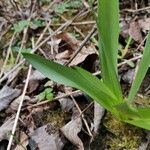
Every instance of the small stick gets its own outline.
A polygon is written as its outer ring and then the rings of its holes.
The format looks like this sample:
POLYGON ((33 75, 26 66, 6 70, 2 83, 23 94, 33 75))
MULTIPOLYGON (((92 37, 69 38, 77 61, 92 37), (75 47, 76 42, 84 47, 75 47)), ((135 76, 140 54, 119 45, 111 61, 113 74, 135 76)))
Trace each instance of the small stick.
POLYGON ((16 129, 20 114, 24 99, 25 95, 28 85, 31 72, 32 67, 30 64, 28 71, 26 82, 24 87, 20 102, 17 112, 15 120, 11 134, 7 148, 7 150, 10 150, 11 148, 12 143, 13 139, 16 129))
POLYGON ((73 96, 71 94, 71 97, 74 103, 80 114, 80 116, 81 116, 84 123, 91 138, 93 139, 93 136, 87 122, 83 114, 82 113, 82 112, 79 106, 73 96))

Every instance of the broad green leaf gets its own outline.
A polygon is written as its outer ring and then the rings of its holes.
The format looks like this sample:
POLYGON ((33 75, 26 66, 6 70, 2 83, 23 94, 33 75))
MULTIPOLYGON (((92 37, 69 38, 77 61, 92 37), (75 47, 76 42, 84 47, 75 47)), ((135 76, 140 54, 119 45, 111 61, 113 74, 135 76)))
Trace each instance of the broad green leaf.
POLYGON ((23 54, 23 55, 33 66, 34 67, 44 74, 47 77, 51 79, 56 82, 69 86, 79 89, 87 94, 99 103, 104 107, 109 110, 115 113, 116 113, 114 108, 113 107, 114 105, 119 104, 120 101, 118 101, 114 94, 107 88, 107 86, 97 78, 88 72, 78 67, 72 68, 66 67, 64 66, 49 60, 45 59, 42 57, 34 54, 24 53, 23 54))
POLYGON ((120 86, 118 79, 117 66, 118 47, 119 27, 119 4, 118 0, 99 0, 98 3, 98 13, 97 26, 99 34, 99 45, 100 51, 99 49, 101 66, 102 74, 102 78, 104 83, 111 89, 117 97, 117 98, 121 100, 122 98, 122 94, 120 86))
POLYGON ((150 30, 148 36, 145 47, 143 54, 143 56, 140 62, 138 70, 136 74, 136 76, 131 87, 131 89, 129 93, 128 100, 130 102, 132 102, 134 97, 135 97, 136 94, 142 82, 149 67, 150 63, 150 30))

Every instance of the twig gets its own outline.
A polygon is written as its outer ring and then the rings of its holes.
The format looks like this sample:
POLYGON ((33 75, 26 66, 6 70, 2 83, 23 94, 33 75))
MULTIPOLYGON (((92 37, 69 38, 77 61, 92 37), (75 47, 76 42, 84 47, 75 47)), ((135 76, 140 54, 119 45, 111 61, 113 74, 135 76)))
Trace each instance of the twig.
POLYGON ((146 7, 134 10, 132 9, 125 9, 121 11, 133 12, 131 13, 133 13, 146 10, 150 9, 150 6, 146 7))
MULTIPOLYGON (((77 91, 74 91, 70 93, 68 93, 64 95, 55 97, 53 100, 57 100, 65 97, 77 94, 82 93, 80 90, 75 90, 77 91)), ((27 107, 27 109, 33 109, 31 108, 35 107, 46 104, 50 101, 45 100, 47 101, 43 101, 33 105, 27 107)))
POLYGON ((27 33, 29 28, 29 24, 32 18, 32 15, 35 8, 36 2, 37 1, 35 1, 31 9, 30 15, 27 21, 28 21, 28 25, 27 26, 23 31, 23 36, 20 49, 19 48, 19 52, 16 59, 16 65, 19 60, 21 55, 22 48, 23 49, 24 48, 26 43, 27 37, 27 33))
POLYGON ((9 141, 7 148, 7 150, 10 150, 11 148, 12 143, 13 139, 16 129, 20 114, 22 105, 23 105, 23 103, 25 95, 28 85, 31 72, 32 67, 30 64, 28 71, 26 82, 24 87, 20 102, 17 112, 14 124, 11 135, 9 141))
POLYGON ((80 114, 80 116, 81 116, 84 123, 91 138, 93 139, 93 136, 87 122, 83 114, 82 113, 82 112, 79 106, 73 96, 71 94, 71 97, 74 103, 80 114))
MULTIPOLYGON (((93 21, 84 21, 82 22, 75 22, 71 23, 71 25, 78 26, 84 25, 95 24, 97 22, 93 21)), ((57 23, 55 24, 51 24, 51 26, 58 26, 63 25, 61 23, 57 23)))

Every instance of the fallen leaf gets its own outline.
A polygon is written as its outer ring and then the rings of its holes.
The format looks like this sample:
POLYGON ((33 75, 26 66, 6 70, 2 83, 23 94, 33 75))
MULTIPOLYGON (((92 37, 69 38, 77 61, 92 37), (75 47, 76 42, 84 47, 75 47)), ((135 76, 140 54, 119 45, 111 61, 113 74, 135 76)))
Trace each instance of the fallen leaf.
POLYGON ((0 91, 0 111, 1 111, 7 108, 9 104, 13 99, 17 97, 21 94, 21 90, 17 89, 14 89, 7 86, 4 86, 0 91))
POLYGON ((33 149, 34 146, 34 149, 45 150, 62 150, 62 149, 64 145, 59 136, 59 132, 55 130, 55 127, 50 124, 48 124, 36 129, 33 135, 32 135, 30 140, 29 143, 30 148, 33 149))
POLYGON ((129 70, 122 75, 122 80, 126 83, 130 83, 131 84, 133 80, 135 72, 135 69, 131 69, 129 70))
POLYGON ((14 150, 25 150, 29 142, 28 141, 28 137, 25 133, 21 131, 20 135, 19 144, 18 142, 19 146, 18 144, 14 150))
MULTIPOLYGON (((81 45, 81 41, 75 38, 72 34, 68 33, 62 33, 56 36, 61 39, 62 39, 62 41, 66 44, 64 44, 67 48, 68 46, 67 52, 65 49, 66 52, 63 53, 63 52, 61 52, 61 48, 64 52, 64 48, 63 46, 58 49, 60 49, 60 53, 62 53, 64 56, 63 57, 66 58, 64 57, 68 58, 69 53, 70 55, 70 59, 71 57, 81 45), (65 55, 63 54, 65 53, 65 55)), ((70 66, 78 65, 79 64, 83 62, 86 58, 88 56, 92 54, 95 54, 95 50, 94 52, 95 46, 92 44, 91 44, 87 46, 84 46, 81 50, 72 61, 69 65, 70 66)), ((58 61, 62 61, 62 56, 61 58, 59 55, 59 53, 56 55, 58 59, 58 61)), ((68 61, 66 60, 67 59, 63 60, 63 63, 64 62, 68 61)))
POLYGON ((3 139, 8 140, 9 138, 14 124, 14 116, 13 116, 5 122, 0 128, 0 141, 5 140, 3 139))
POLYGON ((84 150, 84 148, 83 144, 81 140, 78 136, 78 134, 81 130, 82 126, 82 121, 80 117, 79 117, 75 119, 73 119, 64 126, 61 128, 61 130, 65 137, 71 142, 79 149, 77 150, 84 150))
MULTIPOLYGON (((19 105, 22 98, 22 95, 21 95, 15 99, 10 105, 7 111, 7 113, 9 113, 13 111, 13 112, 16 111, 17 111, 19 105)), ((32 102, 31 98, 27 96, 25 96, 24 99, 24 103, 27 102, 32 102)), ((23 105, 24 107, 24 104, 23 105)))
POLYGON ((137 21, 133 21, 130 23, 129 30, 129 35, 137 42, 141 43, 143 39, 140 26, 139 25, 137 21))
MULTIPOLYGON (((44 80, 46 77, 40 72, 36 70, 35 69, 30 77, 29 81, 38 80, 44 80)), ((24 83, 26 81, 25 79, 24 83)))
POLYGON ((95 136, 96 135, 100 126, 101 121, 103 116, 104 116, 105 109, 102 107, 96 102, 94 102, 94 125, 93 123, 94 131, 95 136))
POLYGON ((143 32, 145 32, 145 33, 149 30, 150 26, 150 18, 146 18, 138 20, 138 23, 143 32))
MULTIPOLYGON (((69 112, 74 106, 74 104, 72 100, 68 97, 63 97, 65 98, 60 98, 59 100, 62 111, 69 112)), ((59 92, 58 92, 58 95, 56 96, 62 96, 66 94, 59 92)))

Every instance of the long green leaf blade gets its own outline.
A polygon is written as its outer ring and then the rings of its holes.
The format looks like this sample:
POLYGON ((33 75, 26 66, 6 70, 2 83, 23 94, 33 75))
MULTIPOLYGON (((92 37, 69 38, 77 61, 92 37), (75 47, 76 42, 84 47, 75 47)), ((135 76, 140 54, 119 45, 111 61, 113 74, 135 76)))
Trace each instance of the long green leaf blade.
POLYGON ((113 112, 115 112, 113 106, 119 103, 119 102, 115 96, 105 85, 105 84, 95 77, 88 72, 80 68, 76 67, 74 69, 72 68, 66 67, 64 66, 49 60, 45 59, 42 57, 34 54, 24 53, 23 54, 23 55, 33 66, 34 67, 44 74, 47 77, 51 79, 56 82, 69 86, 77 88, 86 93, 95 100, 99 103, 105 108, 113 112))
POLYGON ((98 15, 97 26, 99 34, 99 38, 100 58, 102 74, 102 78, 104 83, 113 91, 118 98, 118 99, 122 99, 122 95, 120 85, 118 80, 117 65, 118 46, 119 28, 119 4, 118 0, 99 0, 98 3, 98 15))
POLYGON ((136 120, 127 120, 126 122, 139 127, 145 129, 150 130, 150 119, 138 119, 136 120))
POLYGON ((136 94, 145 76, 150 64, 150 30, 148 36, 146 43, 145 48, 144 50, 142 59, 141 59, 137 73, 132 85, 129 93, 128 100, 130 102, 132 102, 134 97, 135 97, 136 94))

